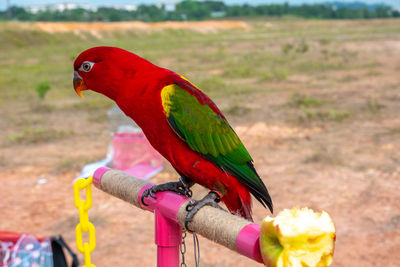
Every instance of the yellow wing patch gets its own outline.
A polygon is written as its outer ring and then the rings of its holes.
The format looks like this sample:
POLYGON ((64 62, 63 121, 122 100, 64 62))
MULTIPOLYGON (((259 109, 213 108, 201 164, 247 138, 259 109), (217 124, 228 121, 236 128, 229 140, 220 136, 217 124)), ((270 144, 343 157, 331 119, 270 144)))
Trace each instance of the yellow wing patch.
POLYGON ((177 89, 180 89, 177 85, 173 84, 164 87, 161 92, 161 95, 162 105, 167 116, 168 117, 170 116, 171 108, 173 105, 172 101, 170 97, 170 96, 174 94, 177 89))

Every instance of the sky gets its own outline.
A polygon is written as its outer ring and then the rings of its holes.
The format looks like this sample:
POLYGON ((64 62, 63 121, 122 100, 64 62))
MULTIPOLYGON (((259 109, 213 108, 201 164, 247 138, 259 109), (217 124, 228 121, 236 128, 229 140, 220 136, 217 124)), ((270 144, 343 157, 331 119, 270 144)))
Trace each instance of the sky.
MULTIPOLYGON (((86 0, 0 0, 0 9, 3 10, 6 8, 8 1, 9 1, 10 5, 24 6, 35 5, 40 5, 60 3, 70 2, 75 3, 79 3, 93 5, 97 6, 108 5, 117 5, 138 4, 142 3, 177 2, 176 0, 113 0, 115 1, 107 0, 100 0, 92 1, 86 0)), ((224 2, 228 4, 237 4, 250 3, 254 4, 271 3, 282 3, 287 2, 290 4, 300 4, 304 3, 307 4, 338 1, 343 2, 354 2, 358 0, 263 0, 225 0, 224 2)), ((369 3, 367 4, 376 3, 383 3, 394 7, 400 10, 400 0, 361 0, 357 2, 369 3)))

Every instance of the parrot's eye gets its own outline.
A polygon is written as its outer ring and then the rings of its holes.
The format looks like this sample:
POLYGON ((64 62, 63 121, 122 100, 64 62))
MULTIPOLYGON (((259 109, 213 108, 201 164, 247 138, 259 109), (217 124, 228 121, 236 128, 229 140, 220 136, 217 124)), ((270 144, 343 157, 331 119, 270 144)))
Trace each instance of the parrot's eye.
POLYGON ((92 71, 91 70, 94 64, 93 62, 92 62, 87 61, 83 62, 79 69, 80 70, 86 72, 92 71))

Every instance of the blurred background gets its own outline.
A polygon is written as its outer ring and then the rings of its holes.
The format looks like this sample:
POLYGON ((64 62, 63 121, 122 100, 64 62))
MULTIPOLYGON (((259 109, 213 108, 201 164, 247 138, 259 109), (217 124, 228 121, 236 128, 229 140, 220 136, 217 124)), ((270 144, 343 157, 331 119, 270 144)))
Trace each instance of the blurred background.
MULTIPOLYGON (((186 1, 113 1, 1 0, 0 7, 0 230, 27 232, 42 236, 62 234, 75 249, 75 227, 79 219, 73 201, 72 182, 84 165, 104 159, 111 140, 107 113, 114 103, 100 95, 85 90, 85 99, 78 98, 72 87, 73 61, 84 49, 100 45, 117 46, 135 53, 157 64, 182 74, 207 93, 223 111, 254 159, 256 168, 271 193, 276 212, 295 206, 307 206, 316 210, 326 210, 333 218, 338 232, 333 266, 398 266, 400 261, 400 95, 400 0, 356 1, 186 1)), ((155 266, 156 252, 153 240, 153 214, 132 207, 95 189, 90 218, 96 227, 97 247, 92 256, 96 266, 155 266)), ((201 259, 202 266, 252 266, 252 261, 200 237, 201 259)), ((178 174, 164 161, 164 170, 149 180, 154 183, 176 180, 178 174)), ((254 201, 254 220, 258 223, 270 213, 254 201)), ((187 239, 189 264, 194 262, 191 238, 187 239)), ((196 186, 195 194, 199 197, 208 191, 196 186)))

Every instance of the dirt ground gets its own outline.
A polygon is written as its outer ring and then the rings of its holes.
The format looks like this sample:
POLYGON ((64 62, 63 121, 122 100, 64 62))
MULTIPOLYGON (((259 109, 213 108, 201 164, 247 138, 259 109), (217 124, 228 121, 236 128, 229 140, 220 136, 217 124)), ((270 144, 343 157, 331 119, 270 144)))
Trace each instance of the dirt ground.
POLYGON ((88 29, 99 32, 106 31, 113 31, 118 30, 123 31, 130 30, 134 30, 179 29, 186 29, 204 32, 214 31, 224 29, 247 29, 248 27, 247 23, 240 21, 224 21, 208 21, 186 22, 176 22, 172 21, 166 22, 146 23, 137 21, 133 22, 124 22, 102 23, 100 22, 92 23, 72 22, 66 23, 38 22, 33 24, 32 26, 46 32, 71 32, 84 31, 88 29))
MULTIPOLYGON (((256 91, 246 95, 240 94, 226 98, 216 96, 216 103, 224 109, 231 103, 247 103, 227 117, 254 159, 256 169, 269 189, 276 213, 286 208, 297 206, 327 211, 333 218, 337 232, 336 246, 333 267, 400 266, 400 119, 400 34, 395 32, 382 34, 377 38, 360 38, 356 40, 347 37, 340 41, 341 48, 359 55, 355 60, 365 65, 364 58, 374 58, 374 65, 363 68, 327 70, 316 74, 300 73, 289 75, 285 81, 271 81, 257 86, 279 87, 283 90, 256 91), (321 105, 334 103, 336 110, 328 106, 327 113, 320 113, 291 106, 294 94, 300 89, 302 94, 322 100, 321 105), (347 110, 351 112, 338 114, 337 110, 347 110)), ((0 229, 13 231, 34 233, 40 236, 62 234, 71 246, 75 248, 75 227, 78 222, 78 213, 73 204, 72 180, 79 174, 79 168, 88 162, 100 160, 105 156, 110 139, 107 120, 93 121, 93 114, 84 110, 56 110, 46 114, 46 121, 57 127, 74 131, 74 135, 44 142, 19 142, 3 141, 13 132, 12 128, 29 116, 31 123, 39 123, 43 118, 41 114, 33 113, 25 103, 13 103, 11 108, 4 109, 0 121, 2 143, 0 161, 0 229), (42 184, 38 181, 44 178, 48 181, 42 184)), ((153 234, 153 214, 135 208, 96 189, 93 193, 93 205, 89 216, 96 228, 97 247, 92 256, 96 266, 155 266, 156 256, 153 234)), ((227 249, 200 237, 201 266, 256 266, 254 262, 227 249)), ((149 181, 157 183, 173 180, 178 176, 165 161, 165 170, 149 181)), ((254 202, 254 218, 257 223, 270 214, 258 203, 254 202)), ((237 50, 252 48, 254 44, 243 41, 234 44, 226 49, 237 50)), ((194 266, 192 239, 187 237, 189 266, 194 266)), ((174 65, 168 57, 158 61, 163 66, 174 65)), ((198 187, 194 191, 198 197, 207 191, 198 187)), ((241 83, 253 83, 252 78, 243 78, 241 83)), ((210 75, 222 70, 209 70, 210 75)), ((105 115, 107 107, 98 111, 105 115)), ((94 96, 88 93, 84 101, 94 96)), ((271 43, 271 49, 280 50, 271 43)), ((62 105, 69 101, 80 101, 65 99, 62 105)), ((301 22, 305 28, 308 22, 301 22)))

